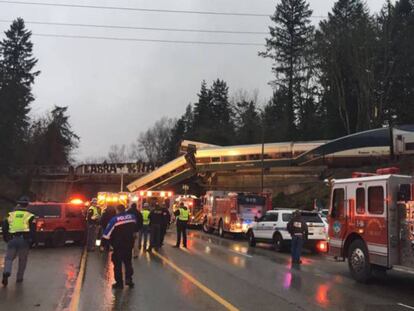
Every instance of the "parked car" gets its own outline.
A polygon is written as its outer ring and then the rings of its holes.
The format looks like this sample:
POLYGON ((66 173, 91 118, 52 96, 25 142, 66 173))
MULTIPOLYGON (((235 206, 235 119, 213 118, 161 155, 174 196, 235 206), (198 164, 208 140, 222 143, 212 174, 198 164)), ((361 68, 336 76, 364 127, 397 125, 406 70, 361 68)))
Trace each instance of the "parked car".
MULTIPOLYGON (((291 236, 287 230, 287 225, 292 216, 294 210, 290 209, 278 209, 268 211, 259 219, 252 223, 247 233, 247 236, 250 246, 254 247, 257 242, 269 243, 273 245, 274 249, 279 252, 283 251, 289 247, 291 242, 291 236)), ((327 252, 327 247, 326 238, 327 230, 321 217, 317 212, 301 211, 302 215, 308 226, 309 230, 309 234, 304 246, 315 252, 327 252)))
POLYGON ((28 210, 36 216, 36 244, 43 243, 48 246, 59 247, 64 245, 68 241, 73 241, 79 244, 83 244, 85 239, 86 224, 85 213, 85 207, 83 203, 74 204, 70 203, 40 202, 29 203, 28 210))

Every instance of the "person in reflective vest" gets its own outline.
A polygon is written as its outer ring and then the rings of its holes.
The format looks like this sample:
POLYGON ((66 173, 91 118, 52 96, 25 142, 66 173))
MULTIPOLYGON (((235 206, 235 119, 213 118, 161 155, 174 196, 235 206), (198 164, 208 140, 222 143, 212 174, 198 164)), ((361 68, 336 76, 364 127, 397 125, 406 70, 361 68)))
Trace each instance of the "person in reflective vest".
POLYGON ((149 204, 144 202, 143 209, 142 208, 141 213, 143 220, 143 225, 139 233, 139 235, 138 246, 144 250, 145 251, 147 251, 148 235, 149 237, 150 230, 150 226, 149 228, 150 223, 149 214, 150 216, 150 211, 149 204))
POLYGON ((186 206, 185 206, 183 202, 181 202, 178 209, 173 213, 176 217, 177 221, 176 220, 177 230, 177 239, 175 247, 179 248, 181 243, 181 237, 182 235, 183 247, 187 249, 187 225, 190 215, 190 213, 186 206))
POLYGON ((35 239, 36 228, 34 220, 36 216, 27 211, 28 199, 23 199, 18 201, 18 203, 13 212, 9 213, 7 218, 3 221, 3 237, 7 245, 7 249, 5 257, 2 282, 3 286, 8 286, 8 279, 11 275, 13 262, 16 257, 18 257, 18 268, 16 280, 17 284, 23 282, 24 273, 26 268, 30 246, 30 245, 35 239))
POLYGON ((99 214, 98 209, 96 206, 97 202, 97 198, 93 198, 91 202, 91 206, 88 209, 86 218, 87 224, 87 250, 90 251, 94 251, 96 242, 98 225, 99 223, 99 214))

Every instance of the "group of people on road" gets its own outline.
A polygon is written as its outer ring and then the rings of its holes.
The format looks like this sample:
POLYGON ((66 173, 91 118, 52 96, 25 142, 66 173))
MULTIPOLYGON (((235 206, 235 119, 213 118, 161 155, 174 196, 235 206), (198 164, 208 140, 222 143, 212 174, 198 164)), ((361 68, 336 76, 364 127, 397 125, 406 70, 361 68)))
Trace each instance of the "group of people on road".
MULTIPOLYGON (((96 199, 93 199, 86 213, 87 232, 86 239, 86 247, 88 251, 94 251, 99 230, 102 227, 102 249, 109 251, 112 246, 113 251, 111 257, 114 267, 115 282, 113 288, 123 288, 124 284, 130 287, 134 286, 132 278, 133 274, 132 257, 138 257, 140 250, 149 251, 153 249, 158 249, 163 246, 166 233, 171 220, 171 216, 167 206, 160 206, 157 202, 151 207, 148 203, 144 203, 140 211, 134 202, 128 210, 125 205, 109 206, 101 214, 96 199), (125 273, 125 279, 123 275, 123 265, 125 273)), ((28 211, 29 200, 25 198, 19 200, 14 209, 3 222, 3 237, 7 245, 2 282, 3 286, 7 286, 12 272, 13 261, 18 257, 18 268, 16 282, 22 284, 27 262, 30 246, 36 239, 36 230, 35 215, 28 211)), ((189 212, 182 202, 174 214, 177 220, 177 247, 179 247, 182 235, 183 241, 183 247, 187 246, 186 230, 189 212)))

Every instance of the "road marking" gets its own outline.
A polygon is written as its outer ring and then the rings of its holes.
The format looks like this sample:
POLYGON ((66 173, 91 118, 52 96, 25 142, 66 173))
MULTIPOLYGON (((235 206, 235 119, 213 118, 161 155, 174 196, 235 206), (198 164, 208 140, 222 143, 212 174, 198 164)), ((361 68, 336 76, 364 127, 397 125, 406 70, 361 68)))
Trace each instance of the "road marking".
POLYGON ((87 252, 86 247, 85 247, 83 251, 79 270, 74 290, 72 296, 71 302, 69 306, 69 310, 72 311, 77 311, 79 308, 80 296, 83 280, 85 275, 86 267, 87 252))
POLYGON ((204 285, 192 276, 180 268, 171 261, 157 252, 153 250, 153 254, 160 258, 162 260, 173 269, 184 277, 196 286, 205 293, 218 302, 228 310, 233 311, 239 311, 239 309, 234 306, 216 293, 215 292, 204 285))
POLYGON ((247 257, 248 258, 254 258, 252 257, 254 256, 250 255, 236 251, 229 249, 223 248, 226 250, 235 254, 236 254, 247 257))
POLYGON ((411 310, 414 310, 414 307, 412 306, 407 305, 402 303, 398 303, 399 306, 407 308, 411 310))

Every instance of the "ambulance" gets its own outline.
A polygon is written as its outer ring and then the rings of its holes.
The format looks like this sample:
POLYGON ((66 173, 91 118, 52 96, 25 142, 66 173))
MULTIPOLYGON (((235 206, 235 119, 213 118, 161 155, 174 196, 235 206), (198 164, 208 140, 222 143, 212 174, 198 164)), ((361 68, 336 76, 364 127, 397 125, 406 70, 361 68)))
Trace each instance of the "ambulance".
POLYGON ((360 282, 365 282, 370 279, 373 271, 385 271, 391 269, 414 272, 414 252, 413 248, 414 214, 414 178, 410 176, 400 175, 398 168, 377 169, 376 174, 362 173, 354 173, 352 178, 331 180, 331 199, 330 203, 328 237, 329 235, 329 254, 343 261, 347 260, 350 272, 353 278, 360 282))
POLYGON ((129 198, 129 193, 127 192, 99 192, 97 195, 97 204, 100 209, 101 213, 109 206, 113 206, 115 207, 119 205, 123 205, 128 208, 129 198))
POLYGON ((142 209, 145 203, 148 203, 151 208, 155 207, 158 203, 158 205, 167 207, 171 213, 171 208, 173 203, 173 199, 174 193, 171 191, 155 191, 149 190, 147 191, 143 190, 138 191, 129 193, 129 199, 131 204, 136 203, 139 211, 142 209))

